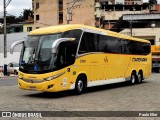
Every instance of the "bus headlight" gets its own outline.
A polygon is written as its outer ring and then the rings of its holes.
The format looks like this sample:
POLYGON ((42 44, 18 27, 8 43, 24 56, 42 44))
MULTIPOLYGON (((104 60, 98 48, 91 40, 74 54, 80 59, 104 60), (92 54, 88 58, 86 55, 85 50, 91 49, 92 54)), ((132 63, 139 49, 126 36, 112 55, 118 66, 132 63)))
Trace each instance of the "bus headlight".
POLYGON ((46 78, 43 79, 46 81, 50 81, 59 77, 63 75, 64 74, 66 73, 64 72, 59 74, 46 78))
POLYGON ((18 76, 19 79, 23 79, 23 76, 21 75, 18 76))

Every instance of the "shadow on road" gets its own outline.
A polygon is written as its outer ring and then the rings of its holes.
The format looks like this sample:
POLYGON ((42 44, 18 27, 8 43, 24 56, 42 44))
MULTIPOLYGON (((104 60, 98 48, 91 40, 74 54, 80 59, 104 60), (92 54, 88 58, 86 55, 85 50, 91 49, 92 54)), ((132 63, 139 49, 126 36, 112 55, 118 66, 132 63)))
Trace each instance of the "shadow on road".
MULTIPOLYGON (((44 92, 31 94, 25 95, 23 96, 37 98, 51 99, 56 98, 60 98, 72 96, 76 96, 75 92, 72 90, 70 91, 66 91, 51 93, 53 92, 49 93, 51 92, 44 92)), ((89 88, 86 89, 88 90, 84 93, 82 94, 90 94, 90 93, 102 91, 107 90, 119 88, 124 87, 138 86, 148 83, 148 81, 143 81, 143 83, 141 84, 129 85, 127 82, 123 83, 119 83, 106 85, 93 87, 89 88)))

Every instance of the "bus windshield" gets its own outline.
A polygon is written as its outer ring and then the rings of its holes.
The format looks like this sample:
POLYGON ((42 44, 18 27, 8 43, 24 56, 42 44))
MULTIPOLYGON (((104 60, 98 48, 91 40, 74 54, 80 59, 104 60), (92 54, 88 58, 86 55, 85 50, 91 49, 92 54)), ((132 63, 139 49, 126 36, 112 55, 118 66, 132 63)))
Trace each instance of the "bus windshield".
POLYGON ((27 40, 25 41, 23 49, 21 54, 20 63, 20 68, 23 72, 23 70, 27 71, 26 70, 32 73, 36 73, 44 71, 51 69, 52 69, 56 66, 54 65, 56 58, 56 54, 52 54, 51 51, 52 47, 52 43, 57 39, 61 37, 61 34, 53 34, 53 35, 35 36, 28 36, 27 40))
POLYGON ((74 64, 78 45, 82 32, 81 30, 72 30, 62 33, 58 33, 50 35, 32 35, 28 36, 26 42, 25 40, 24 45, 21 54, 20 61, 20 65, 19 70, 22 72, 32 74, 40 74, 50 72, 61 69, 70 65, 74 64), (52 45, 55 40, 59 39, 60 38, 75 38, 75 40, 73 41, 64 42, 60 43, 57 49, 57 51, 56 53, 52 53, 52 45))

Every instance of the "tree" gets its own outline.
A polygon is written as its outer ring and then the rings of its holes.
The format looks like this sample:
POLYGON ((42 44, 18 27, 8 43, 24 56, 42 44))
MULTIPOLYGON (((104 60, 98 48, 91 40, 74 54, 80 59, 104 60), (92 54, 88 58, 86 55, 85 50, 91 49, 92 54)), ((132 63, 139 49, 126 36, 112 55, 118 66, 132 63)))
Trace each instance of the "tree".
POLYGON ((18 17, 24 20, 22 21, 24 21, 28 20, 28 16, 32 17, 33 19, 33 11, 30 9, 23 9, 23 11, 21 15, 18 17))
POLYGON ((150 5, 154 5, 157 4, 157 0, 150 0, 148 1, 150 5))
MULTIPOLYGON (((18 23, 19 22, 16 17, 12 15, 8 15, 7 17, 6 15, 6 22, 7 24, 11 24, 18 23)), ((4 19, 2 18, 0 18, 0 23, 4 24, 2 23, 4 23, 4 19)))

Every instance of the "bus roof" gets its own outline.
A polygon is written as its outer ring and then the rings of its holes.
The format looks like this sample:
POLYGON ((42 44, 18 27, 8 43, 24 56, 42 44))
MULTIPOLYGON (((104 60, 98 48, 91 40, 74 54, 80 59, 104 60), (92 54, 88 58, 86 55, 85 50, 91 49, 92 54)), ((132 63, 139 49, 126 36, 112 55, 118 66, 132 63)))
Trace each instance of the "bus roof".
POLYGON ((83 28, 94 30, 105 33, 110 36, 118 37, 121 38, 125 39, 138 41, 150 43, 148 40, 141 39, 132 37, 118 33, 107 30, 102 29, 94 27, 84 25, 80 24, 70 24, 68 25, 62 25, 47 27, 42 28, 34 30, 29 33, 29 35, 39 35, 50 34, 64 32, 69 30, 78 29, 85 29, 83 28))

